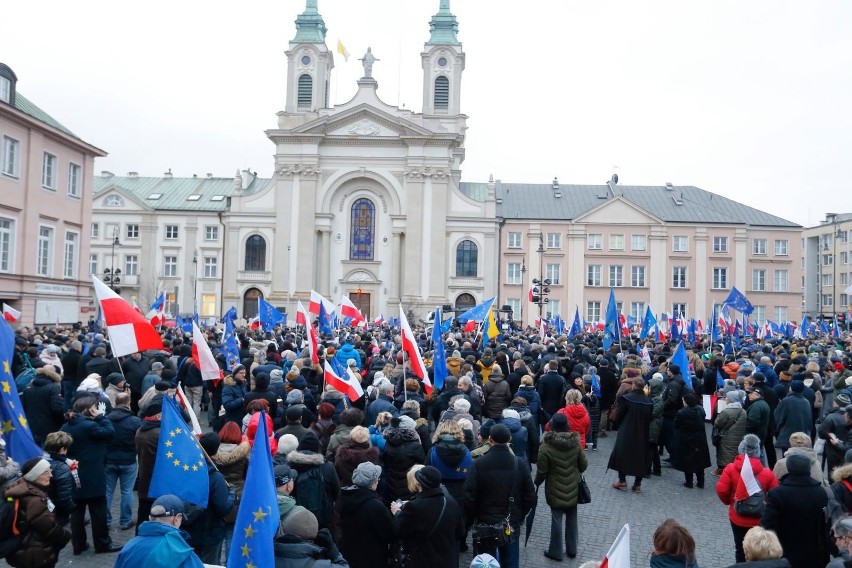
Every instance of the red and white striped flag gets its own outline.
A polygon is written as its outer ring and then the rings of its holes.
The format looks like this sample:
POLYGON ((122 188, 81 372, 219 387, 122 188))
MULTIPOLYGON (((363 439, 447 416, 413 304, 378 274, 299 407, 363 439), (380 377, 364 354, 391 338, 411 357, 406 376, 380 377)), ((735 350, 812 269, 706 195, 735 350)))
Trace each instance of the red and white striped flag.
POLYGON ((417 345, 415 337, 410 327, 402 307, 400 304, 399 310, 402 333, 402 347, 404 352, 408 355, 411 371, 423 381, 427 394, 430 394, 432 390, 432 385, 427 373, 425 365, 417 345))
POLYGON ((309 313, 316 315, 320 315, 320 304, 323 304, 326 314, 329 315, 336 311, 336 307, 333 302, 332 302, 314 290, 310 290, 310 300, 308 308, 309 313))
POLYGON ((347 395, 352 402, 356 401, 364 395, 363 391, 359 381, 355 377, 348 369, 345 377, 341 377, 336 374, 327 361, 324 364, 324 376, 326 384, 333 386, 338 391, 347 395))
POLYGON ((352 324, 355 325, 366 321, 364 316, 356 306, 351 301, 347 296, 341 296, 341 310, 340 312, 343 317, 348 317, 352 318, 352 324))
POLYGON ((192 321, 193 331, 192 356, 201 374, 203 381, 223 378, 223 375, 215 359, 204 335, 194 320, 192 321))
POLYGON ((297 312, 296 319, 297 323, 305 326, 308 337, 306 343, 310 354, 311 360, 315 365, 319 362, 318 351, 318 338, 316 329, 311 325, 308 313, 300 301, 297 303, 297 312))
POLYGON ((599 568, 631 568, 629 533, 629 524, 625 524, 619 533, 602 562, 599 568))
POLYGON ((96 276, 92 276, 96 296, 100 304, 105 324, 109 331, 109 339, 114 356, 119 357, 151 349, 163 349, 162 338, 146 318, 100 280, 96 276))
POLYGON ((196 415, 191 405, 189 405, 188 400, 179 382, 176 389, 176 397, 179 402, 187 411, 190 417, 190 424, 194 433, 200 437, 203 433, 196 415))
POLYGON ((3 312, 3 316, 5 320, 11 323, 17 322, 20 318, 21 312, 13 308, 5 303, 3 303, 2 308, 3 312))
POLYGON ((300 300, 297 302, 296 323, 297 325, 301 325, 307 327, 309 320, 308 314, 300 300))

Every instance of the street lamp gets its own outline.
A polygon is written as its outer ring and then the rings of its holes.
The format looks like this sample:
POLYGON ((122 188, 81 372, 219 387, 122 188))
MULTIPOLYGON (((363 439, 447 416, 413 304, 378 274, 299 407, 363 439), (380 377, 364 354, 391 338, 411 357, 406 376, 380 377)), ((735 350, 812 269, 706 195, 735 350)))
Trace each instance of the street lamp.
POLYGON ((193 261, 192 259, 193 267, 193 314, 197 313, 197 296, 198 264, 198 252, 196 249, 193 254, 193 261))
MULTIPOLYGON (((525 291, 525 274, 527 270, 525 264, 525 256, 522 259, 522 265, 521 269, 522 277, 522 286, 525 291)), ((523 314, 523 307, 525 302, 521 300, 520 305, 520 310, 519 319, 522 329, 524 325, 523 314)))
POLYGON ((116 246, 120 246, 120 242, 118 236, 118 228, 116 227, 114 231, 113 239, 111 245, 111 268, 105 268, 103 282, 119 296, 122 290, 118 287, 121 282, 120 276, 121 272, 121 268, 115 268, 115 250, 116 246))
POLYGON ((542 318, 544 305, 548 304, 549 300, 548 296, 550 291, 551 280, 544 278, 544 270, 543 255, 545 251, 543 243, 543 236, 542 236, 537 250, 540 260, 539 264, 540 271, 539 278, 533 279, 532 298, 533 303, 538 305, 539 309, 539 321, 542 318))

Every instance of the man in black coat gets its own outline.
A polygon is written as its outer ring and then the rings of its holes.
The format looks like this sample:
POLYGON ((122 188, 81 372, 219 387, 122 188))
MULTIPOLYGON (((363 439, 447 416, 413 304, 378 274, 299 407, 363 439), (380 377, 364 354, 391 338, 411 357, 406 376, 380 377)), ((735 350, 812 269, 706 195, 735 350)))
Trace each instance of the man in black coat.
POLYGON ((131 393, 121 392, 116 395, 116 405, 107 417, 112 424, 115 432, 113 437, 107 444, 107 451, 105 471, 106 477, 107 525, 112 525, 111 507, 115 486, 120 483, 120 492, 121 496, 119 526, 122 530, 126 530, 134 526, 132 521, 133 507, 133 489, 137 475, 137 467, 135 441, 136 433, 142 423, 141 419, 133 413, 130 407, 131 393))
POLYGON ((52 365, 36 368, 36 375, 32 382, 21 392, 21 401, 27 416, 34 440, 39 446, 43 446, 47 435, 52 432, 58 431, 64 421, 65 404, 61 393, 61 376, 52 365))
POLYGON ((777 459, 777 452, 775 451, 774 438, 777 429, 774 414, 780 400, 776 392, 766 383, 765 376, 760 372, 755 372, 752 377, 754 381, 754 388, 760 392, 762 399, 769 405, 770 415, 768 428, 766 436, 762 440, 766 453, 768 467, 773 469, 777 459))
POLYGON ((110 373, 121 371, 118 361, 115 359, 106 359, 106 347, 100 346, 94 349, 92 358, 86 364, 86 376, 93 374, 98 374, 101 378, 101 387, 105 390, 108 385, 107 378, 110 373))
POLYGON ((142 395, 142 383, 150 368, 150 361, 140 353, 133 353, 121 363, 123 374, 130 388, 131 399, 131 403, 130 407, 133 412, 138 412, 138 402, 142 395))
POLYGON ((550 419, 563 405, 563 396, 565 388, 565 383, 564 379, 558 372, 558 361, 552 360, 545 367, 545 372, 538 380, 536 387, 538 393, 541 401, 541 412, 543 415, 539 417, 539 424, 546 424, 550 419))
MULTIPOLYGON (((509 447, 511 440, 511 432, 504 424, 496 424, 489 433, 490 450, 474 462, 465 481, 465 490, 464 506, 468 524, 481 523, 492 525, 501 523, 509 514, 509 521, 514 533, 511 542, 499 548, 500 564, 502 568, 517 568, 519 564, 519 531, 520 525, 534 504, 536 496, 531 476, 528 467, 512 453, 509 447)), ((489 553, 496 556, 496 548, 475 549, 475 553, 489 553)))
POLYGON ((598 365, 598 373, 601 392, 600 407, 600 416, 599 437, 607 437, 606 431, 612 427, 609 423, 609 410, 615 403, 616 394, 618 390, 619 380, 617 375, 607 358, 602 358, 598 365))
POLYGON ((665 461, 670 464, 675 461, 676 451, 676 433, 674 422, 677 413, 683 406, 683 397, 686 387, 679 365, 670 364, 667 369, 668 380, 663 392, 663 416, 661 433, 662 435, 662 442, 670 456, 665 461))
POLYGON ((77 387, 85 376, 81 377, 82 345, 80 341, 76 340, 71 342, 68 352, 64 354, 61 360, 63 369, 62 386, 62 390, 66 411, 70 410, 73 397, 77 387))

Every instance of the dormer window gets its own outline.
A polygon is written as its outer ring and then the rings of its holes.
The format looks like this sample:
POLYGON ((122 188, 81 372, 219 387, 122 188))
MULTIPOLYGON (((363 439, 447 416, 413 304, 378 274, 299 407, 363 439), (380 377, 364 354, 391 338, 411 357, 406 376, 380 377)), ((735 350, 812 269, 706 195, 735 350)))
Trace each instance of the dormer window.
POLYGON ((14 106, 15 102, 15 91, 17 78, 14 72, 6 65, 0 62, 0 101, 14 106))
POLYGON ((103 204, 104 207, 124 207, 124 201, 122 197, 115 194, 111 194, 104 199, 103 204))

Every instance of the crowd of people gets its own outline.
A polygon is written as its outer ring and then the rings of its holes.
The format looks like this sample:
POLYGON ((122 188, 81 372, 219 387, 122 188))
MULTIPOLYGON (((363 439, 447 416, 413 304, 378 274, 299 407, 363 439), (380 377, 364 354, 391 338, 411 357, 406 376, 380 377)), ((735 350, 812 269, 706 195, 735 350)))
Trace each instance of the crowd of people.
MULTIPOLYGON (((614 472, 613 490, 642 493, 642 481, 670 467, 682 472, 684 487, 700 490, 710 481, 728 511, 738 565, 812 567, 852 565, 852 375, 847 338, 743 340, 734 351, 706 340, 687 346, 689 369, 671 363, 674 345, 633 337, 604 350, 600 337, 513 332, 490 342, 458 330, 445 334, 447 378, 433 388, 432 346, 424 329, 416 330, 431 381, 415 376, 402 352, 398 330, 384 327, 354 328, 320 339, 319 356, 359 376, 365 395, 354 401, 325 382, 322 367, 312 361, 299 329, 240 330, 240 362, 228 370, 215 328, 205 332, 222 370, 222 380, 204 381, 192 355, 191 337, 170 329, 163 331, 165 349, 112 358, 107 337, 90 330, 18 329, 11 369, 13 377, 32 367, 36 376, 20 394, 31 432, 45 455, 19 465, 0 451, 0 480, 4 496, 21 508, 15 519, 22 542, 6 560, 14 567, 55 566, 59 552, 70 542, 75 556, 93 546, 95 553, 119 553, 115 566, 220 565, 229 552, 250 458, 260 420, 266 421, 281 524, 274 542, 275 566, 459 567, 460 555, 472 547, 476 566, 519 566, 521 530, 542 485, 550 516, 550 544, 540 554, 557 561, 578 556, 578 505, 584 503, 584 474, 601 438, 615 436, 607 467, 614 472), (211 464, 208 506, 202 509, 173 495, 149 496, 166 397, 173 398, 180 382, 190 408, 205 426, 199 442, 211 464), (110 529, 137 533, 122 549, 111 540, 110 529), (117 487, 119 503, 117 518, 111 513, 117 487)), ((650 566, 698 566, 695 542, 688 529, 670 518, 655 531, 650 566)))

